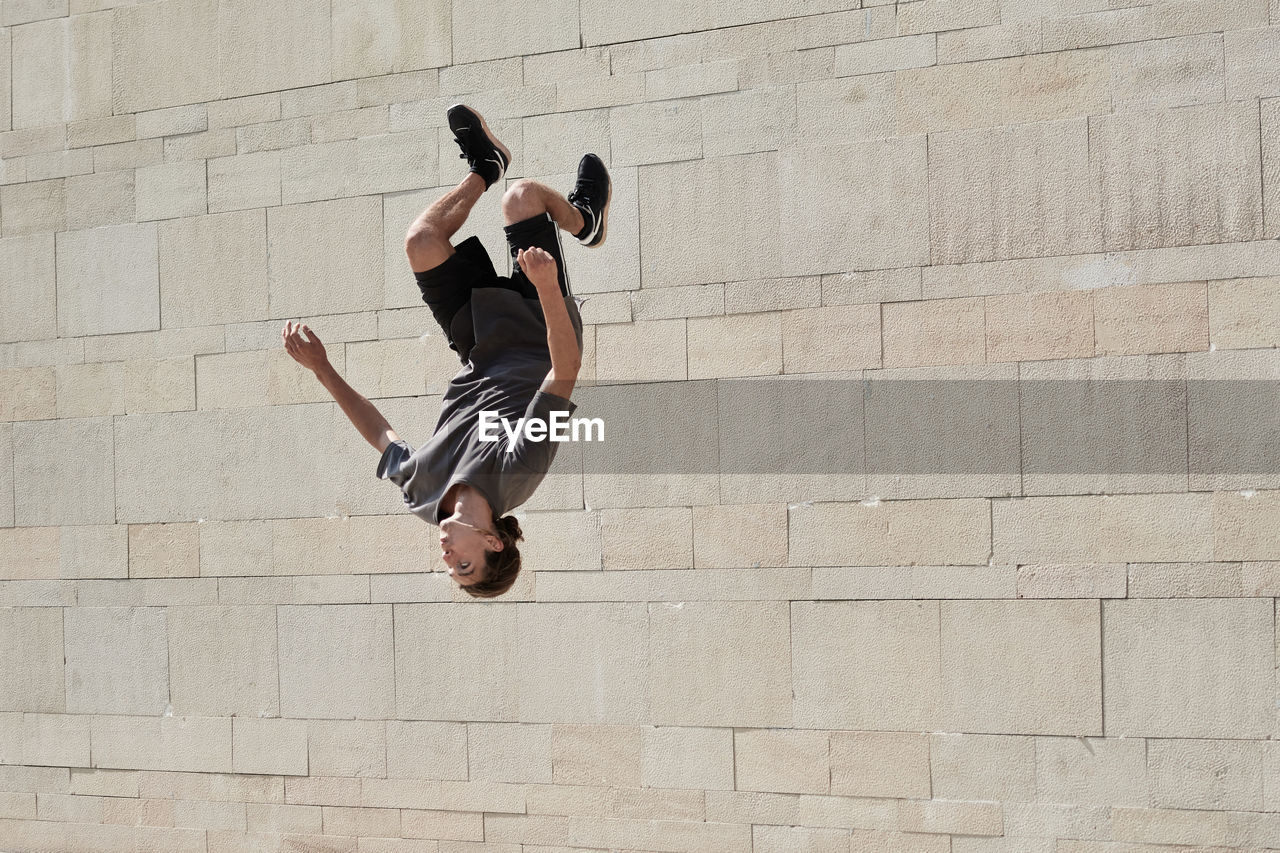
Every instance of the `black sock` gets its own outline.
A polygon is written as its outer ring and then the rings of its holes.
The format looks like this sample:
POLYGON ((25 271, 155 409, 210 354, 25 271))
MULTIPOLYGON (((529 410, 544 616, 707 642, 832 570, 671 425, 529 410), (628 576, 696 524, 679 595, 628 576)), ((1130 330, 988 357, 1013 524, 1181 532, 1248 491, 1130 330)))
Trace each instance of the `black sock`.
POLYGON ((579 205, 573 205, 581 212, 584 222, 584 226, 582 230, 574 235, 575 239, 581 240, 587 236, 592 230, 594 226, 594 214, 588 209, 579 205))

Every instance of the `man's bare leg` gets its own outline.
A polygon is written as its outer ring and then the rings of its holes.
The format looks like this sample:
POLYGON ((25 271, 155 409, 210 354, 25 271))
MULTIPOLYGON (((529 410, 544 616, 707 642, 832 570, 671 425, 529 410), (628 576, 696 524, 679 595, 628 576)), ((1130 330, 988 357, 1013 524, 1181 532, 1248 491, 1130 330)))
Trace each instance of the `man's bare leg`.
POLYGON ((549 213, 558 226, 572 235, 584 229, 583 214, 561 194, 547 185, 531 179, 522 179, 513 183, 506 191, 502 199, 502 208, 505 225, 513 224, 545 212, 549 213))
POLYGON ((456 251, 449 240, 464 224, 472 209, 486 189, 485 180, 475 172, 469 172, 459 184, 424 210, 411 225, 406 235, 405 248, 413 272, 420 272, 438 266, 456 251))

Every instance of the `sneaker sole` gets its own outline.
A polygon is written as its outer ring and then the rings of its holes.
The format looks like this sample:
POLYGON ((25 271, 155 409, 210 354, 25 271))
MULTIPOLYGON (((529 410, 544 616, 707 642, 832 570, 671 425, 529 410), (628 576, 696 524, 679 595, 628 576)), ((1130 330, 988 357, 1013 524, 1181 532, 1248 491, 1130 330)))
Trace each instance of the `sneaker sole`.
MULTIPOLYGON (((507 165, 500 166, 500 173, 494 184, 502 180, 509 165, 512 159, 511 153, 498 139, 488 126, 483 116, 473 108, 465 107, 479 119, 484 133, 486 137, 495 148, 501 151, 507 162, 507 165)), ((449 108, 450 110, 458 106, 466 106, 463 104, 455 104, 449 108)))

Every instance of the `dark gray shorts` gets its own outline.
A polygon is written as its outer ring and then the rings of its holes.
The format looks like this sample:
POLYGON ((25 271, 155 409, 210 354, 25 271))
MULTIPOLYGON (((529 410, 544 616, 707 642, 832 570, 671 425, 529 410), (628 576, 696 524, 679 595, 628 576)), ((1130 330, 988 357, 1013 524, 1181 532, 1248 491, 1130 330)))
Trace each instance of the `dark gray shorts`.
POLYGON ((536 246, 546 250, 556 261, 562 295, 571 295, 560 243, 560 229, 548 213, 543 213, 503 227, 511 260, 512 276, 501 276, 497 274, 487 250, 476 236, 469 237, 456 245, 454 254, 437 266, 414 274, 424 302, 431 308, 434 317, 444 332, 449 344, 464 362, 475 341, 455 341, 450 329, 454 316, 470 302, 472 289, 496 287, 514 290, 531 299, 539 299, 536 289, 515 261, 518 251, 536 246))

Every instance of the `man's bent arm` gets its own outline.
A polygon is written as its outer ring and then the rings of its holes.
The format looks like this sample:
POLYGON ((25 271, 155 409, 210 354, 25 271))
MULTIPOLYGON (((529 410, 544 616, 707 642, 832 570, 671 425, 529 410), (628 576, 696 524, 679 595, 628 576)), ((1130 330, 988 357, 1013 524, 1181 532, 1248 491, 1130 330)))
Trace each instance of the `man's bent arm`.
POLYGON ((381 453, 392 443, 398 440, 398 436, 377 408, 366 398, 350 386, 337 372, 330 363, 326 362, 314 371, 316 377, 330 393, 351 422, 365 439, 381 453))
POLYGON ((551 287, 538 289, 539 297, 547 327, 548 343, 552 367, 543 386, 543 390, 569 400, 581 366, 581 356, 575 331, 567 309, 564 296, 556 283, 551 287))

